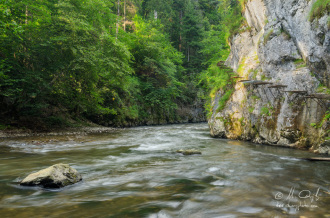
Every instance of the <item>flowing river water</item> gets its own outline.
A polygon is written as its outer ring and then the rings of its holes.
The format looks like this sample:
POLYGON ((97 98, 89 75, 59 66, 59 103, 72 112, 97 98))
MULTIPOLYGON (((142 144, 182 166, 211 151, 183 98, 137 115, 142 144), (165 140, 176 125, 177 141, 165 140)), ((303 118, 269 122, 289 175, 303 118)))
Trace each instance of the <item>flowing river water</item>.
POLYGON ((244 142, 210 138, 206 122, 201 124, 191 124, 145 127, 117 130, 112 133, 74 136, 61 136, 7 139, 0 140, 0 217, 148 217, 152 218, 181 217, 196 218, 235 217, 330 217, 330 162, 311 162, 298 159, 315 155, 303 151, 260 145, 244 142), (78 170, 82 175, 84 181, 58 190, 19 187, 18 182, 30 173, 57 163, 66 163, 78 170), (199 149, 203 155, 185 156, 175 152, 179 149, 199 149))

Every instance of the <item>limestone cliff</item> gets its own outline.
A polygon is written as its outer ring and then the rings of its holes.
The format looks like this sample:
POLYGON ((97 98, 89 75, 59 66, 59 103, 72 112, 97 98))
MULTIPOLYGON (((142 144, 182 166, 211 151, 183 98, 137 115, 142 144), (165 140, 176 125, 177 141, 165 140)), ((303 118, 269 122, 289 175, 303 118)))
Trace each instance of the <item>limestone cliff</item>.
POLYGON ((308 98, 311 94, 329 91, 330 85, 330 47, 329 14, 310 22, 308 18, 313 4, 315 0, 310 1, 304 0, 249 0, 245 6, 244 15, 248 24, 243 32, 233 37, 231 41, 231 53, 225 64, 237 72, 243 79, 251 81, 243 83, 238 81, 234 86, 235 90, 223 110, 218 112, 218 102, 224 92, 220 91, 213 100, 213 113, 209 121, 212 136, 253 141, 259 143, 308 149, 321 153, 330 153, 329 134, 330 122, 326 118, 326 114, 329 110, 329 100, 312 97, 308 98), (306 91, 304 92, 284 92, 286 91, 306 91))

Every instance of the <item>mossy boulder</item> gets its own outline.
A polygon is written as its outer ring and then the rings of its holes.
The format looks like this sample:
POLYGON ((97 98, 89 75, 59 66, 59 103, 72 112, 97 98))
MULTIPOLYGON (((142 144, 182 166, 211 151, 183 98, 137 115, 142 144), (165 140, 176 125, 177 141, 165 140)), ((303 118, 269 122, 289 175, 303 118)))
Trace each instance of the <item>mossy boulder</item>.
POLYGON ((203 154, 201 152, 195 149, 191 149, 185 150, 181 149, 176 151, 178 153, 180 153, 184 155, 190 155, 199 154, 203 154))
POLYGON ((67 164, 62 164, 60 163, 39 171, 35 173, 33 173, 27 176, 20 184, 20 185, 25 186, 41 186, 45 188, 60 188, 69 185, 74 184, 82 180, 82 178, 80 174, 75 169, 71 167, 67 164))

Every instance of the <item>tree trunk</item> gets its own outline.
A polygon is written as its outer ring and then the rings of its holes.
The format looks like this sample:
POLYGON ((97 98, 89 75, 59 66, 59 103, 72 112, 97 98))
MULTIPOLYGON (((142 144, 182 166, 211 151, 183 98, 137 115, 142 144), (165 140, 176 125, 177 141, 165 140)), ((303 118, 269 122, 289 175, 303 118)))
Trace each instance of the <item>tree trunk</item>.
POLYGON ((180 12, 180 29, 179 44, 179 50, 181 53, 182 49, 182 9, 180 12))
POLYGON ((118 0, 117 3, 117 17, 116 32, 116 39, 118 39, 119 26, 119 22, 120 8, 120 0, 118 0))
POLYGON ((126 0, 124 0, 124 30, 126 33, 126 0))
POLYGON ((156 10, 154 10, 154 17, 156 21, 158 18, 158 14, 156 10))
POLYGON ((28 22, 28 6, 26 6, 25 11, 25 23, 27 26, 28 22))

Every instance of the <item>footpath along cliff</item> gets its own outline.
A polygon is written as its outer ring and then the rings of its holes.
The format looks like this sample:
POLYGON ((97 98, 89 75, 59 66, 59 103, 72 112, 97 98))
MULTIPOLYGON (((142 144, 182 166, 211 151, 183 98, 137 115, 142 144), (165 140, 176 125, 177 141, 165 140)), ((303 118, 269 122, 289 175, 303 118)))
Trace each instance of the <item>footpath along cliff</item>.
POLYGON ((233 78, 233 93, 227 102, 224 108, 219 109, 219 102, 226 91, 219 90, 212 102, 212 115, 208 120, 212 136, 216 137, 247 140, 259 143, 305 149, 324 154, 330 154, 329 90, 330 86, 330 19, 328 10, 311 18, 312 7, 316 0, 250 0, 245 4, 244 16, 247 21, 240 34, 234 36, 231 42, 231 53, 225 64, 236 72, 241 78, 233 78), (250 80, 244 82, 239 80, 250 80))

